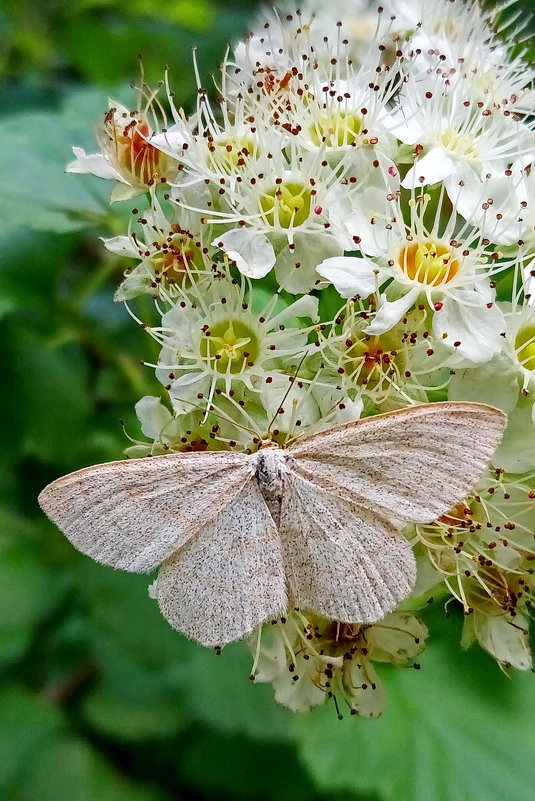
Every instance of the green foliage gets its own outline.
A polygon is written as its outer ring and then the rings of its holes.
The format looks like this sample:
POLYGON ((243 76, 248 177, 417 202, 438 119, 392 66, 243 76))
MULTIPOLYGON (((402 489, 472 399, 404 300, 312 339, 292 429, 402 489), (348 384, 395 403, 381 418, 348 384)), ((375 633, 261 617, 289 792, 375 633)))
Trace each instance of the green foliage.
MULTIPOLYGON (((197 43, 200 68, 205 77, 221 58, 227 40, 235 39, 246 27, 254 3, 178 0, 174 2, 89 0, 73 4, 7 0, 0 14, 0 26, 5 42, 0 55, 0 171, 4 179, 0 202, 0 353, 2 362, 0 484, 3 501, 0 510, 0 797, 14 801, 178 801, 182 798, 265 801, 372 801, 519 801, 531 796, 534 779, 533 677, 516 675, 512 682, 476 650, 460 653, 458 626, 434 622, 432 646, 422 659, 422 671, 384 670, 390 710, 377 722, 337 718, 333 703, 302 719, 275 705, 270 688, 249 682, 251 659, 243 643, 228 648, 219 656, 178 636, 164 621, 146 592, 150 577, 122 574, 90 562, 75 552, 39 511, 35 497, 45 484, 62 473, 92 463, 120 458, 126 443, 119 420, 135 438, 140 434, 131 409, 141 394, 160 394, 150 371, 139 366, 139 359, 155 359, 155 346, 111 299, 123 267, 98 244, 98 238, 123 230, 131 204, 108 209, 108 185, 90 177, 64 174, 73 144, 94 150, 90 129, 105 108, 108 93, 128 102, 128 81, 136 75, 135 53, 143 52, 149 81, 156 82, 166 61, 170 66, 179 104, 192 105, 191 47, 197 43)), ((143 319, 150 317, 149 305, 136 308, 143 319)))
POLYGON ((303 759, 317 782, 325 789, 375 793, 384 801, 430 801, 487 801, 494 798, 518 800, 529 796, 535 777, 535 766, 531 757, 535 745, 533 676, 515 674, 512 682, 482 651, 460 652, 458 645, 460 634, 459 620, 441 621, 436 613, 432 622, 433 641, 423 655, 420 670, 385 669, 383 673, 389 696, 389 707, 381 718, 373 722, 348 718, 333 726, 332 710, 327 707, 300 721, 298 738, 303 759))

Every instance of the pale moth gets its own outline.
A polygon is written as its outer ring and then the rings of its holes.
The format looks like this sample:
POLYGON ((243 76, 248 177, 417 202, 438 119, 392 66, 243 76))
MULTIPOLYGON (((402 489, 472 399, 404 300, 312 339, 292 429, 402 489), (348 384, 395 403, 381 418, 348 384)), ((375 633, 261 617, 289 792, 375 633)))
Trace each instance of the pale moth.
POLYGON ((507 417, 494 407, 468 402, 445 402, 414 406, 349 423, 297 440, 284 449, 268 440, 253 454, 233 452, 190 452, 113 462, 85 468, 54 481, 38 496, 42 508, 80 551, 101 563, 140 573, 161 565, 156 585, 160 609, 172 626, 206 646, 222 645, 243 637, 266 620, 278 618, 295 606, 347 623, 372 623, 379 620, 412 592, 417 568, 410 544, 397 530, 391 519, 428 524, 448 511, 472 489, 485 470, 502 435, 507 417))

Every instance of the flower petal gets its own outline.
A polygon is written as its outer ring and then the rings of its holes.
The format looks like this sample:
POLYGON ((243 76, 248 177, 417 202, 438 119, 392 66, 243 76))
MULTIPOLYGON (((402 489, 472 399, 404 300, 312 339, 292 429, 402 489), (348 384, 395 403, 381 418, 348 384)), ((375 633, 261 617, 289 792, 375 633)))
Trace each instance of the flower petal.
POLYGON ((495 303, 489 307, 485 299, 476 291, 459 289, 443 300, 443 308, 433 316, 433 331, 437 338, 442 339, 447 347, 451 348, 472 363, 481 364, 488 361, 503 349, 504 339, 501 334, 506 330, 506 323, 502 312, 495 303))
POLYGON ((75 173, 92 174, 100 178, 117 180, 125 183, 124 179, 115 168, 109 164, 101 153, 87 154, 83 148, 73 147, 73 152, 76 157, 75 161, 69 163, 65 168, 67 172, 75 173))
POLYGON ((341 255, 343 248, 335 237, 330 235, 311 233, 297 233, 294 237, 293 248, 287 243, 277 254, 277 259, 275 270, 277 280, 281 288, 293 294, 308 293, 318 282, 316 267, 321 260, 341 255))
POLYGON ((402 183, 402 187, 410 189, 421 186, 423 184, 434 184, 454 174, 457 168, 456 162, 451 159, 442 148, 434 147, 425 155, 416 161, 405 177, 402 183), (424 179, 422 182, 420 178, 424 179))
POLYGON ((139 249, 134 243, 131 237, 125 236, 117 236, 109 238, 100 237, 100 238, 107 250, 117 255, 139 259, 140 256, 139 249))
POLYGON ((377 287, 381 280, 381 271, 370 262, 363 258, 338 256, 326 259, 319 264, 316 269, 319 275, 330 281, 342 297, 347 298, 357 295, 366 297, 376 291, 377 287))
POLYGON ((238 269, 244 276, 254 278, 262 278, 273 268, 276 258, 273 247, 266 236, 246 228, 238 228, 227 232, 214 240, 211 244, 223 250, 229 259, 235 262, 238 269))
POLYGON ((161 402, 160 398, 153 396, 143 396, 135 405, 136 414, 141 424, 141 429, 144 435, 152 439, 157 439, 160 435, 164 427, 171 422, 173 418, 170 412, 161 402))
POLYGON ((310 318, 313 322, 317 322, 319 318, 318 313, 319 299, 310 295, 304 295, 292 303, 276 315, 270 319, 270 329, 276 329, 281 323, 285 324, 288 319, 298 317, 305 317, 310 318))
POLYGON ((419 295, 420 289, 415 287, 402 297, 394 301, 390 301, 384 300, 382 304, 377 311, 374 320, 365 330, 367 334, 382 334, 388 331, 401 320, 406 313, 411 307, 419 295))

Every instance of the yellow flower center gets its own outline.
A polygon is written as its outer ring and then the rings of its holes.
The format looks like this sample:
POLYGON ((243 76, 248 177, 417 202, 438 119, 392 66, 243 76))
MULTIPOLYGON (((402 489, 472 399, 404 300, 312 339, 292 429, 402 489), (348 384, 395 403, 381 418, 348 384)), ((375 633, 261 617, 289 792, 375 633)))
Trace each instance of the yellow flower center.
POLYGON ((416 244, 411 244, 401 249, 399 256, 399 265, 408 278, 426 286, 437 286, 445 284, 451 281, 459 271, 460 267, 458 260, 454 258, 450 248, 433 242, 423 242, 416 244))
POLYGON ((519 330, 515 340, 515 347, 519 361, 524 368, 529 371, 535 371, 535 324, 519 330))
POLYGON ((333 111, 329 113, 323 113, 313 124, 310 129, 310 135, 311 139, 315 145, 319 146, 323 144, 328 147, 341 147, 353 144, 357 139, 362 129, 362 120, 358 115, 342 111, 333 111))
POLYGON ((217 171, 230 173, 237 169, 245 167, 249 158, 257 158, 258 154, 258 149, 254 141, 245 137, 239 137, 235 138, 226 138, 208 142, 209 156, 209 165, 217 171))
POLYGON ((370 388, 382 382, 392 370, 394 365, 400 358, 400 353, 392 346, 395 344, 393 338, 387 335, 382 337, 363 337, 357 331, 354 341, 351 337, 345 344, 342 360, 343 371, 359 384, 370 388))
POLYGON ((461 134, 451 129, 449 129, 441 134, 441 143, 445 149, 453 155, 460 157, 472 158, 477 156, 473 138, 465 134, 461 134))
POLYGON ((256 335, 243 321, 230 319, 221 321, 215 324, 210 330, 206 332, 201 341, 201 357, 208 362, 210 368, 222 373, 229 372, 235 374, 241 372, 254 364, 259 355, 259 343, 256 335))
POLYGON ((266 192, 260 197, 260 204, 269 225, 286 228, 301 226, 310 216, 312 198, 311 193, 303 184, 293 183, 286 183, 266 192))
POLYGON ((203 268, 202 254, 200 249, 187 234, 177 234, 169 237, 162 246, 160 251, 153 256, 151 260, 156 274, 165 274, 169 284, 174 284, 182 281, 187 275, 188 270, 195 270, 203 268))

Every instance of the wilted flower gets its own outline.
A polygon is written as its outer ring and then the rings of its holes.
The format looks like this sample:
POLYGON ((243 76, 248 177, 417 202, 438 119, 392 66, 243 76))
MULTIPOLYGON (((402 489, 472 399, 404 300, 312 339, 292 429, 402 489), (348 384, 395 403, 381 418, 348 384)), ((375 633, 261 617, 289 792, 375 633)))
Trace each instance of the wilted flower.
POLYGON ((327 698, 334 698, 339 712, 338 698, 346 704, 351 713, 366 717, 377 717, 384 710, 385 696, 373 662, 389 662, 396 665, 412 665, 414 659, 423 651, 428 632, 426 626, 413 615, 406 613, 392 613, 376 624, 359 626, 330 621, 296 610, 287 617, 266 625, 267 631, 260 630, 249 638, 249 645, 255 656, 251 676, 255 681, 273 683, 276 701, 297 712, 304 712, 325 702, 327 698))

